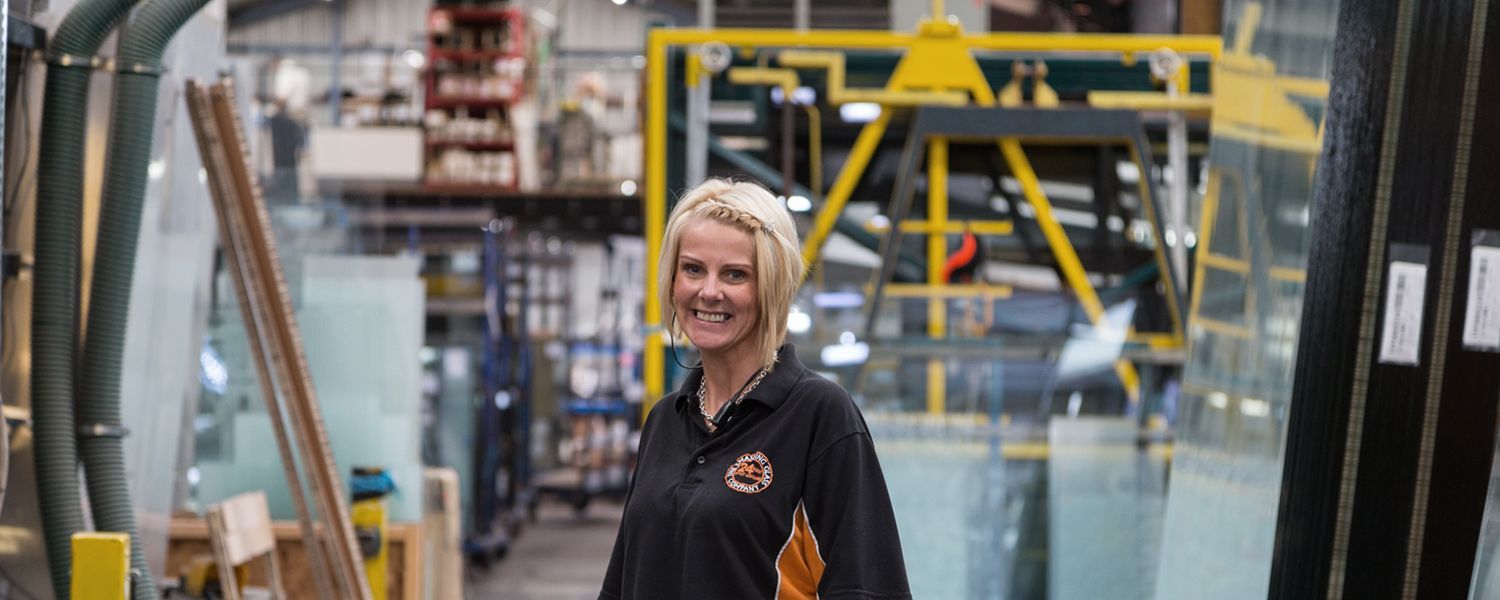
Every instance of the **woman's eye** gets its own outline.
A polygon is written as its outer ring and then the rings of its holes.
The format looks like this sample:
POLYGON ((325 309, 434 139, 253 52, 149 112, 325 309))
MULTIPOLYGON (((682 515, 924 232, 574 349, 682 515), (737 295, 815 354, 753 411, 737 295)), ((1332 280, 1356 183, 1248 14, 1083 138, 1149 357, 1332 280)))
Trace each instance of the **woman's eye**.
POLYGON ((746 280, 748 276, 744 271, 734 270, 726 272, 726 278, 733 282, 741 282, 746 280))
POLYGON ((688 264, 682 267, 682 270, 686 273, 694 275, 700 274, 702 272, 702 268, 697 265, 688 264))

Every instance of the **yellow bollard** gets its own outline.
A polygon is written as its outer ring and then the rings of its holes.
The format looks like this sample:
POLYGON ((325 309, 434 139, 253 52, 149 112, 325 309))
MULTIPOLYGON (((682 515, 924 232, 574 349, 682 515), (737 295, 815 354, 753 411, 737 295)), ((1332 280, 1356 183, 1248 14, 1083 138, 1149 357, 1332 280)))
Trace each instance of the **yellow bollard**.
POLYGON ((72 535, 72 561, 71 597, 75 600, 125 600, 130 594, 130 537, 125 533, 83 532, 72 535))

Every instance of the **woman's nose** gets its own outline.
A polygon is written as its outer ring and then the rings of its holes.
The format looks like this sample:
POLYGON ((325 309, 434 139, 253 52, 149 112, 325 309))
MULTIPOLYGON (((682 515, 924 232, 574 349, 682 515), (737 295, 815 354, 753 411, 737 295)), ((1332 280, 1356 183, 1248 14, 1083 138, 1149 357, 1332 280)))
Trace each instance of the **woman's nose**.
POLYGON ((722 296, 722 289, 718 282, 712 278, 708 278, 700 288, 698 294, 700 298, 709 299, 716 299, 722 296))

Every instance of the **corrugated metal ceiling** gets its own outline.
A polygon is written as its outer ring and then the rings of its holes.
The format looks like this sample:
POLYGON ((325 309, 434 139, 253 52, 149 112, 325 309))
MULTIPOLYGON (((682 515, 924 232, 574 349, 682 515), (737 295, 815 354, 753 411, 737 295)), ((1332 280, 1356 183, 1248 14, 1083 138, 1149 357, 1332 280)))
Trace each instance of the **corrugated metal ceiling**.
MULTIPOLYGON (((842 29, 888 29, 890 25, 890 5, 892 1, 921 2, 925 4, 925 0, 810 0, 810 26, 819 29, 837 28, 842 29)), ((794 0, 715 0, 715 24, 720 27, 768 27, 789 28, 794 25, 794 0)), ((651 5, 671 5, 679 11, 687 11, 696 14, 698 0, 652 0, 651 5)))

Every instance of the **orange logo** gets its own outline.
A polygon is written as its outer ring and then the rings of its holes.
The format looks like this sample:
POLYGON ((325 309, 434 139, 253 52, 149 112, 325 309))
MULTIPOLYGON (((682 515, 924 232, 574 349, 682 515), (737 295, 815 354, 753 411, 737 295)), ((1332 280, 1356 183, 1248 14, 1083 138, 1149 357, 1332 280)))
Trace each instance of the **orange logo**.
POLYGON ((727 470, 724 477, 726 485, 733 490, 748 494, 754 494, 763 491, 771 485, 773 477, 773 469, 771 463, 764 453, 758 451, 742 455, 727 470))

